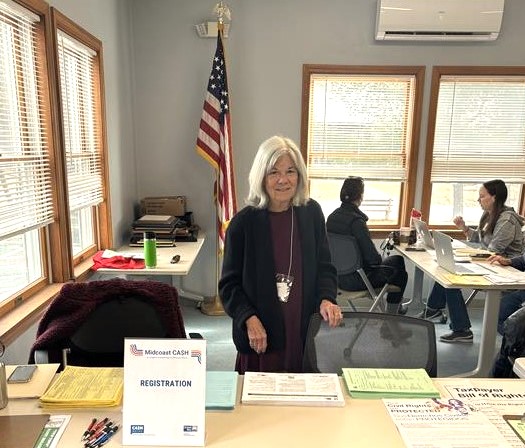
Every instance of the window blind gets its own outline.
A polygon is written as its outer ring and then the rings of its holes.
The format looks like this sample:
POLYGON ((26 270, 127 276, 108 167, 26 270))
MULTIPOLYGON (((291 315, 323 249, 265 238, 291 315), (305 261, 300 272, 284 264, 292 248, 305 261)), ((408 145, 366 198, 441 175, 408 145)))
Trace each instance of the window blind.
POLYGON ((509 183, 525 183, 525 77, 517 76, 458 76, 442 75, 440 81, 435 129, 431 178, 432 182, 454 182, 479 183, 497 177, 509 183))
POLYGON ((74 211, 103 202, 103 189, 101 147, 101 132, 96 113, 96 107, 97 93, 95 83, 94 67, 97 56, 95 52, 60 30, 57 33, 58 45, 61 105, 64 125, 64 145, 66 163, 69 205, 70 211, 74 211))
POLYGON ((0 82, 0 238, 4 239, 23 232, 43 226, 53 221, 54 213, 53 208, 50 157, 46 131, 42 114, 43 107, 41 93, 44 85, 43 74, 38 60, 37 33, 38 16, 11 2, 0 1, 0 82))
POLYGON ((410 133, 415 91, 415 77, 408 75, 344 75, 312 74, 310 81, 308 169, 310 178, 343 178, 349 175, 358 175, 370 180, 382 180, 405 181, 407 177, 407 156, 410 146, 410 133))

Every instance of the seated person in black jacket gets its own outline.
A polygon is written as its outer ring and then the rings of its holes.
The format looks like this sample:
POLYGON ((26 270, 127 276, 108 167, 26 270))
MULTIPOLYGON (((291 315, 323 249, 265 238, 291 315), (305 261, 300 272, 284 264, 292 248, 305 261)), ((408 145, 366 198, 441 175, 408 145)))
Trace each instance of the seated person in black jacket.
MULTIPOLYGON (((372 240, 367 225, 368 217, 359 208, 363 199, 364 191, 364 180, 360 177, 346 177, 340 192, 341 206, 335 210, 328 216, 326 225, 328 232, 339 234, 351 235, 355 237, 359 246, 363 262, 363 267, 373 287, 381 287, 387 283, 400 287, 400 292, 390 292, 387 296, 387 312, 394 314, 400 312, 400 304, 407 284, 408 276, 405 267, 404 258, 400 255, 389 256, 383 259, 372 240)), ((339 276, 338 282, 341 289, 352 291, 367 289, 359 274, 356 272, 339 276)))

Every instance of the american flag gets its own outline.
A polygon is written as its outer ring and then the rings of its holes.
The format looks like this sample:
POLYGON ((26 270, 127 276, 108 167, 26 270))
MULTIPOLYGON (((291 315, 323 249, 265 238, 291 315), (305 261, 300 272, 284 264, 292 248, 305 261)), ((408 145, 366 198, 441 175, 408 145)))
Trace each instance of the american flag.
POLYGON ((196 146, 197 152, 209 162, 217 172, 217 181, 215 185, 215 195, 218 225, 219 248, 221 254, 224 246, 225 232, 230 220, 237 211, 231 140, 231 129, 227 78, 223 44, 221 31, 219 31, 217 39, 217 47, 213 61, 201 118, 196 146))

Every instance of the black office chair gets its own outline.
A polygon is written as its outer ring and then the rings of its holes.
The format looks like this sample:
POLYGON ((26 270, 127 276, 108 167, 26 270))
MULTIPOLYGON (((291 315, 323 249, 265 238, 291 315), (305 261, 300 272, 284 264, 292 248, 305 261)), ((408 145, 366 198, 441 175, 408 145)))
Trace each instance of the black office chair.
POLYGON ((366 289, 358 291, 349 291, 338 288, 338 292, 337 301, 344 307, 345 301, 353 311, 358 311, 352 301, 362 298, 369 298, 373 301, 368 311, 372 312, 378 309, 382 311, 386 310, 385 299, 388 292, 399 292, 400 288, 394 285, 386 284, 380 288, 374 288, 370 282, 362 266, 362 259, 359 247, 354 237, 349 235, 345 235, 328 232, 327 235, 333 264, 336 268, 338 276, 357 272, 365 285, 366 289))
POLYGON ((39 324, 36 340, 32 347, 29 362, 44 363, 48 362, 61 364, 61 368, 68 364, 86 366, 123 366, 124 337, 153 338, 187 338, 178 301, 177 290, 168 284, 154 281, 135 281, 120 279, 113 279, 92 282, 66 284, 50 305, 39 324))
POLYGON ((319 314, 313 315, 310 321, 306 339, 303 368, 305 372, 342 374, 342 368, 424 368, 431 377, 437 377, 437 357, 435 327, 432 322, 404 315, 367 312, 344 312, 342 325, 331 329, 319 314))
POLYGON ((514 378, 517 376, 513 371, 513 366, 516 358, 525 356, 525 306, 522 306, 505 320, 503 326, 503 337, 500 350, 495 360, 490 376, 500 378, 514 378))

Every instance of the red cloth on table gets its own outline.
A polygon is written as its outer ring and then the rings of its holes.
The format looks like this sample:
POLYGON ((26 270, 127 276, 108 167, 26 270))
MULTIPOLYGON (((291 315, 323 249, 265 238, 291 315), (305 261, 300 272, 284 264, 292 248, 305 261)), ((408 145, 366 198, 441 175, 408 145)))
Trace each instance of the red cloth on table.
POLYGON ((94 264, 91 269, 95 271, 101 268, 124 269, 145 269, 145 263, 143 259, 138 259, 129 257, 119 256, 115 256, 107 258, 102 257, 103 251, 98 251, 93 257, 94 264))

